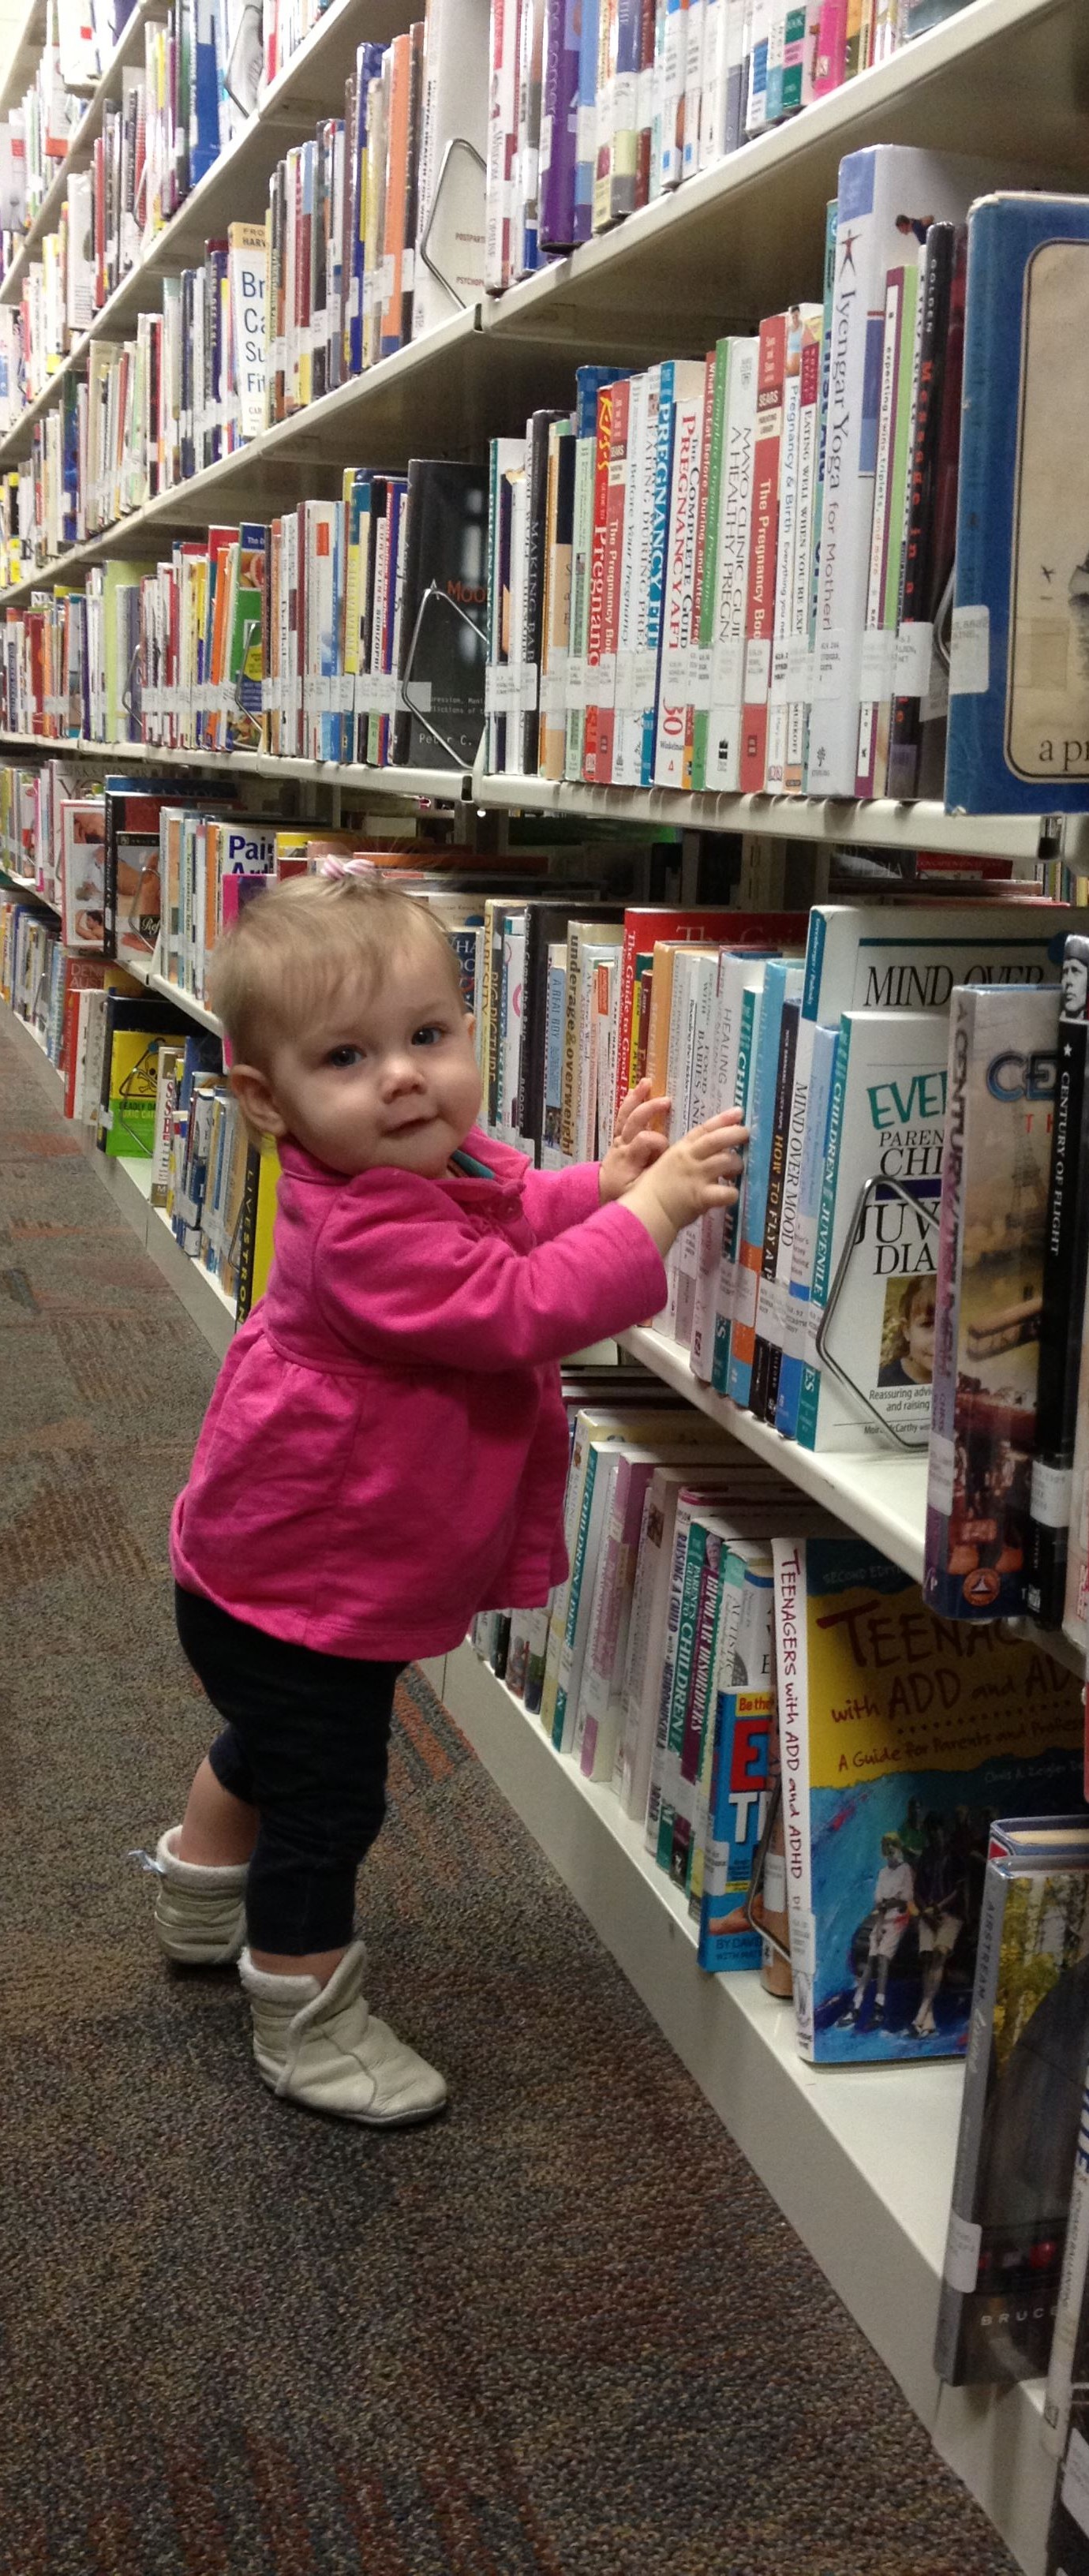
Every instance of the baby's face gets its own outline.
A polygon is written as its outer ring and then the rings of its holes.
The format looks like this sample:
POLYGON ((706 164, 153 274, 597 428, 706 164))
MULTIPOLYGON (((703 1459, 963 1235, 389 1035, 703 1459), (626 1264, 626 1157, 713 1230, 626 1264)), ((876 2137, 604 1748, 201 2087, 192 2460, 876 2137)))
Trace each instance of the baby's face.
POLYGON ((285 1132, 332 1169, 351 1176, 376 1166, 398 1168, 429 1178, 439 1177, 473 1125, 480 1107, 481 1081, 473 1050, 473 1026, 428 942, 390 960, 374 990, 345 988, 341 996, 321 1009, 304 1036, 281 1043, 274 1056, 268 1081, 285 1132))
POLYGON ((910 1357, 914 1363, 932 1373, 934 1361, 935 1339, 935 1301, 932 1294, 922 1294, 917 1298, 910 1317, 908 1339, 910 1357))

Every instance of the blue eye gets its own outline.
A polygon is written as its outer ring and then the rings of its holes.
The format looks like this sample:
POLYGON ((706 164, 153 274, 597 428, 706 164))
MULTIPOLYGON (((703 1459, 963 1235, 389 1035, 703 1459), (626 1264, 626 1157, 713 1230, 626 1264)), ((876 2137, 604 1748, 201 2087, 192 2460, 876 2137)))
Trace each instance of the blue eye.
POLYGON ((361 1050, 349 1044, 345 1044, 331 1049, 324 1060, 327 1065, 336 1069, 345 1069, 361 1060, 361 1050))

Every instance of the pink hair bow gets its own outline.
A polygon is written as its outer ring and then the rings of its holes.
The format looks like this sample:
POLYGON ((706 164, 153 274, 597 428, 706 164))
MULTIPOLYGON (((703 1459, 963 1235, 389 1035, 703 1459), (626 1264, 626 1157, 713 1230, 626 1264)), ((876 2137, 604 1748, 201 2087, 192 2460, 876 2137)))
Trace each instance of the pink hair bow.
POLYGON ((317 866, 317 875, 329 879, 338 879, 379 877, 382 872, 373 861, 365 856, 359 855, 346 858, 330 853, 320 859, 317 866))

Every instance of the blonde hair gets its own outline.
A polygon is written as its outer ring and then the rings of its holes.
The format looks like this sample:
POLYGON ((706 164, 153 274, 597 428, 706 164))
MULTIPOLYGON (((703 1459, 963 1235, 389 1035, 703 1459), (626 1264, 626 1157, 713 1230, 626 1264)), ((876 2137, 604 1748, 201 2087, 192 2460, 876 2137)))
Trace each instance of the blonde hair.
POLYGON ((210 962, 209 985, 212 1006, 223 1024, 236 1057, 267 1071, 270 1051, 276 1040, 300 1032, 314 1013, 350 984, 371 991, 385 968, 412 948, 431 948, 456 993, 459 1007, 464 1007, 456 958, 445 931, 423 902, 379 878, 306 876, 286 880, 247 904, 217 944, 210 962))

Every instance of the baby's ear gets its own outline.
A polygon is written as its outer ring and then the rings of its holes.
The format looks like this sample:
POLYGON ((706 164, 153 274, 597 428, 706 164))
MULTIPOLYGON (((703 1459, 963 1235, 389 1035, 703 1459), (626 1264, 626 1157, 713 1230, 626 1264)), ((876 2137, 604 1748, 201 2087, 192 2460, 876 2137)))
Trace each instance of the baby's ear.
POLYGON ((266 1076, 259 1068, 235 1062, 231 1067, 229 1076, 230 1086, 239 1103, 248 1125, 257 1133, 279 1137, 287 1132, 286 1122, 274 1099, 266 1076))

